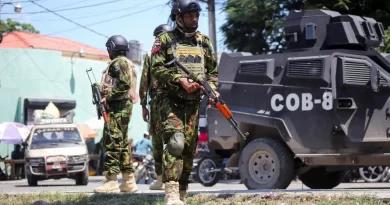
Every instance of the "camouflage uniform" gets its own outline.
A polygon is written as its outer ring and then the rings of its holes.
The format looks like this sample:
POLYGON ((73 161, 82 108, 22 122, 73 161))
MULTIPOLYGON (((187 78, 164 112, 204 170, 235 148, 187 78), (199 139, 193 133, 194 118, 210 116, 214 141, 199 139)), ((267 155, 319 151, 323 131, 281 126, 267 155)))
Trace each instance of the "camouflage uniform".
MULTIPOLYGON (((133 63, 123 56, 118 56, 110 62, 107 68, 103 73, 102 80, 100 84, 101 97, 106 99, 106 105, 109 127, 109 131, 105 126, 103 133, 103 146, 106 156, 104 163, 104 167, 105 175, 111 177, 112 181, 116 181, 116 175, 122 172, 123 182, 119 188, 122 192, 125 189, 135 189, 133 188, 127 188, 125 181, 129 183, 134 187, 130 173, 133 176, 134 170, 132 163, 132 155, 129 147, 128 132, 128 125, 131 119, 133 103, 136 94, 135 90, 136 84, 136 72, 133 63)), ((104 185, 95 189, 95 192, 105 192, 105 188, 104 185)))
POLYGON ((152 135, 153 157, 155 161, 155 171, 158 176, 162 175, 162 154, 163 144, 161 136, 159 132, 159 127, 161 123, 159 121, 159 113, 158 108, 160 107, 157 101, 157 96, 156 90, 157 82, 150 73, 151 53, 149 52, 145 57, 140 85, 141 85, 139 90, 141 102, 141 107, 146 107, 147 103, 148 90, 151 98, 150 103, 150 129, 149 133, 152 135))
POLYGON ((179 68, 173 67, 166 68, 164 65, 175 57, 182 60, 182 64, 194 72, 204 76, 212 88, 216 91, 217 85, 217 77, 218 73, 217 66, 212 45, 208 37, 197 32, 195 36, 187 38, 178 30, 161 34, 157 37, 153 47, 153 59, 151 73, 158 80, 159 104, 162 106, 159 108, 162 125, 162 131, 165 145, 174 133, 181 132, 185 134, 185 140, 184 149, 180 157, 176 157, 172 155, 164 147, 163 162, 163 182, 171 182, 169 181, 179 182, 180 186, 180 191, 188 189, 188 182, 192 168, 193 158, 196 152, 198 125, 198 111, 201 99, 201 95, 200 90, 192 93, 187 93, 185 89, 179 84, 179 79, 186 76, 179 68), (183 62, 184 58, 194 63, 183 62))
POLYGON ((109 174, 117 174, 121 171, 126 172, 134 172, 134 167, 133 169, 131 152, 128 147, 129 143, 128 138, 128 125, 131 118, 133 105, 132 100, 128 98, 128 92, 132 85, 132 78, 131 73, 128 72, 128 67, 130 66, 126 57, 120 56, 113 60, 103 74, 104 77, 101 84, 101 92, 102 98, 106 98, 107 105, 106 103, 110 131, 104 128, 104 135, 103 143, 105 148, 106 156, 104 167, 106 172, 109 174), (107 78, 111 81, 110 77, 113 79, 117 79, 116 82, 110 90, 104 87, 107 83, 107 78))

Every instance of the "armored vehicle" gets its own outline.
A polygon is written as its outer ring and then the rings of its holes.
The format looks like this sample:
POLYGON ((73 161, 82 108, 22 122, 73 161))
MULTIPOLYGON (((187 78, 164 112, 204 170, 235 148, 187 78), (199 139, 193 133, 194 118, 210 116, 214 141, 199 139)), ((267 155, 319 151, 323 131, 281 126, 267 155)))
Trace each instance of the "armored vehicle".
POLYGON ((313 189, 331 189, 340 184, 346 171, 358 167, 380 165, 390 165, 390 61, 374 49, 382 45, 385 34, 382 24, 371 18, 351 15, 342 15, 337 12, 326 10, 305 10, 303 11, 290 11, 285 23, 286 50, 282 53, 254 55, 247 53, 223 53, 219 65, 219 85, 218 90, 231 110, 243 133, 248 132, 246 140, 240 137, 218 111, 213 108, 207 108, 207 116, 209 135, 209 148, 222 158, 230 157, 229 166, 231 170, 238 167, 241 179, 248 189, 286 189, 297 175, 305 185, 313 189))

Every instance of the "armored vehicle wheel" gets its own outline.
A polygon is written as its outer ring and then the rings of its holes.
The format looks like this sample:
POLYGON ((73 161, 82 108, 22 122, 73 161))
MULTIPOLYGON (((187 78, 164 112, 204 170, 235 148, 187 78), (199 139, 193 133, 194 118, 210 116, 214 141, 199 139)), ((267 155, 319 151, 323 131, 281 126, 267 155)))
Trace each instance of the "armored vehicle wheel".
POLYGON ((346 174, 346 171, 336 171, 330 172, 326 171, 326 167, 315 167, 317 168, 313 168, 306 172, 300 175, 299 178, 302 182, 304 184, 308 187, 312 189, 331 189, 339 185, 343 180, 346 174))
POLYGON ((210 157, 203 157, 198 163, 196 170, 197 181, 199 181, 203 186, 210 187, 215 185, 221 178, 221 172, 209 172, 208 174, 207 170, 211 170, 216 169, 218 168, 218 164, 216 160, 210 157))
POLYGON ((239 172, 242 180, 248 189, 284 189, 288 187, 295 175, 293 154, 283 142, 277 139, 271 138, 261 138, 252 141, 244 148, 241 154, 239 162, 239 172))

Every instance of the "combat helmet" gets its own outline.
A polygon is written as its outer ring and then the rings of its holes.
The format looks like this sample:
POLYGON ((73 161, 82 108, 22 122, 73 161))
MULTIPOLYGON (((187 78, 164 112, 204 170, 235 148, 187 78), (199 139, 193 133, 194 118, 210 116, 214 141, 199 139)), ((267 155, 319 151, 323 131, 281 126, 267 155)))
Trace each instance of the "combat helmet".
POLYGON ((155 29, 153 33, 153 37, 154 35, 155 37, 164 32, 171 31, 174 29, 169 25, 167 24, 162 24, 157 27, 155 29))
POLYGON ((179 14, 187 13, 192 12, 199 12, 202 10, 197 0, 175 0, 175 1, 173 4, 171 11, 171 20, 174 21, 176 20, 176 15, 179 14))
POLYGON ((127 42, 126 38, 120 35, 113 35, 107 40, 106 44, 107 50, 114 51, 128 51, 129 49, 128 40, 127 42))

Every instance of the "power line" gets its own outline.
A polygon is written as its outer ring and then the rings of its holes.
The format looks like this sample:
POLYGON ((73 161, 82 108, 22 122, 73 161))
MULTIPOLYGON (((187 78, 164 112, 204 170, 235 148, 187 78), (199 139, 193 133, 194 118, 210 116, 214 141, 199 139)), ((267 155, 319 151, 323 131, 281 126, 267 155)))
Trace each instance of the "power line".
MULTIPOLYGON (((28 1, 17 1, 20 3, 30 3, 30 0, 26 0, 28 1)), ((12 0, 9 2, 13 3, 17 3, 16 2, 12 2, 12 0)), ((40 1, 38 0, 33 0, 36 1, 40 1)))
POLYGON ((36 3, 31 0, 30 0, 32 3, 52 13, 66 20, 75 24, 92 32, 99 35, 104 37, 109 38, 109 37, 105 35, 91 29, 78 23, 71 20, 59 14, 57 14, 57 13, 46 8, 37 3, 36 3))
MULTIPOLYGON (((83 28, 87 26, 91 26, 96 25, 123 18, 127 17, 144 12, 149 10, 155 8, 167 5, 167 3, 163 3, 165 4, 161 4, 151 7, 135 12, 120 16, 105 20, 89 24, 84 26, 77 23, 58 14, 55 15, 59 15, 60 17, 65 19, 80 26, 80 27, 73 28, 51 33, 47 34, 43 34, 43 35, 47 35, 49 36, 60 33, 76 30, 80 28, 81 27, 83 28)), ((20 40, 15 40, 17 41, 12 41, 10 42, 15 42, 20 40)), ((36 38, 40 38, 38 37, 33 37, 36 38)), ((43 8, 45 7, 40 6, 43 8)), ((56 14, 54 12, 52 13, 56 14)), ((146 3, 148 2, 143 2, 146 3)), ((88 27, 87 29, 89 29, 88 27)), ((99 33, 98 35, 100 35, 99 33)))
POLYGON ((82 0, 72 3, 64 5, 57 7, 53 8, 56 9, 66 7, 70 5, 80 4, 81 3, 85 3, 87 1, 92 1, 90 0, 82 0))
MULTIPOLYGON (((151 9, 159 7, 164 6, 167 4, 165 3, 163 4, 162 4, 147 8, 139 11, 124 15, 120 16, 105 20, 89 24, 88 24, 84 26, 81 25, 81 27, 91 26, 100 24, 116 20, 122 18, 126 17, 140 13, 147 11, 151 9)), ((56 32, 48 34, 46 35, 51 35, 61 33, 76 30, 80 28, 78 27, 70 29, 69 29, 56 32)), ((71 22, 73 22, 72 20, 71 22)))
POLYGON ((89 26, 95 25, 99 24, 104 23, 126 17, 136 14, 146 11, 147 11, 151 9, 159 7, 164 6, 167 4, 165 3, 163 4, 157 5, 149 8, 143 9, 145 10, 140 10, 140 11, 124 15, 109 19, 102 21, 97 22, 90 24, 86 25, 89 26))
MULTIPOLYGON (((149 3, 155 0, 150 0, 147 2, 143 2, 139 4, 121 9, 116 9, 107 11, 101 11, 92 12, 88 13, 91 15, 77 16, 73 18, 69 18, 72 20, 84 19, 91 18, 98 16, 103 16, 108 15, 106 14, 114 13, 122 11, 126 11, 130 9, 133 9, 142 5, 146 3, 149 3), (102 15, 103 12, 105 13, 102 15)), ((33 19, 32 21, 36 22, 53 21, 59 21, 62 19, 33 19)), ((17 19, 21 17, 16 17, 14 18, 10 18, 13 19, 17 19)), ((68 15, 67 15, 68 17, 70 16, 68 15)))
MULTIPOLYGON (((101 21, 89 24, 85 26, 80 26, 89 30, 92 30, 86 27, 87 26, 91 26, 100 24, 116 20, 122 18, 130 16, 136 14, 141 13, 145 11, 147 11, 151 9, 167 5, 166 3, 162 4, 147 8, 139 11, 117 17, 101 21)), ((71 31, 79 29, 79 27, 71 29, 70 29, 57 32, 49 34, 51 35, 59 33, 71 31)), ((148 51, 141 49, 138 50, 147 53, 148 51)), ((106 36, 104 36, 107 38, 110 38, 106 36)), ((93 29, 92 31, 94 32, 93 29)), ((78 25, 80 25, 79 23, 78 25)))
MULTIPOLYGON (((112 0, 114 1, 110 1, 97 4, 93 4, 84 6, 76 7, 69 8, 56 10, 52 11, 44 11, 30 12, 22 13, 25 14, 36 14, 45 13, 56 12, 72 10, 87 8, 92 7, 98 6, 106 4, 115 3, 120 1, 124 1, 122 0, 112 0)), ((5 14, 12 14, 16 15, 18 13, 2 13, 5 14)), ((35 2, 30 0, 30 2, 34 3, 35 2)), ((38 3, 37 5, 39 6, 38 3)), ((46 7, 45 9, 47 10, 46 7)))
MULTIPOLYGON (((42 34, 38 35, 34 37, 28 38, 27 39, 39 38, 43 35, 49 36, 60 33, 76 30, 80 28, 81 27, 91 31, 95 33, 96 32, 91 29, 87 28, 86 26, 96 25, 104 23, 111 21, 117 20, 118 19, 123 18, 140 13, 147 11, 151 9, 167 5, 167 3, 163 3, 165 4, 162 4, 151 7, 135 12, 117 17, 102 21, 97 22, 84 26, 70 20, 71 22, 76 24, 80 26, 79 27, 65 30, 60 31, 47 34, 42 34)), ((147 53, 148 51, 141 49, 137 49, 140 51, 147 53)), ((8 43, 17 42, 21 40, 17 40, 8 42, 8 43)), ((68 19, 58 14, 56 14, 65 19, 68 20, 68 19)), ((41 7, 45 9, 46 9, 45 7, 38 5, 41 7)), ((108 37, 102 34, 104 37, 108 38, 108 37)), ((149 3, 147 2, 142 2, 145 3, 149 3)), ((97 34, 100 35, 100 33, 97 34)), ((54 12, 51 13, 53 13, 55 14, 54 12)), ((30 1, 31 3, 31 0, 30 1)))

